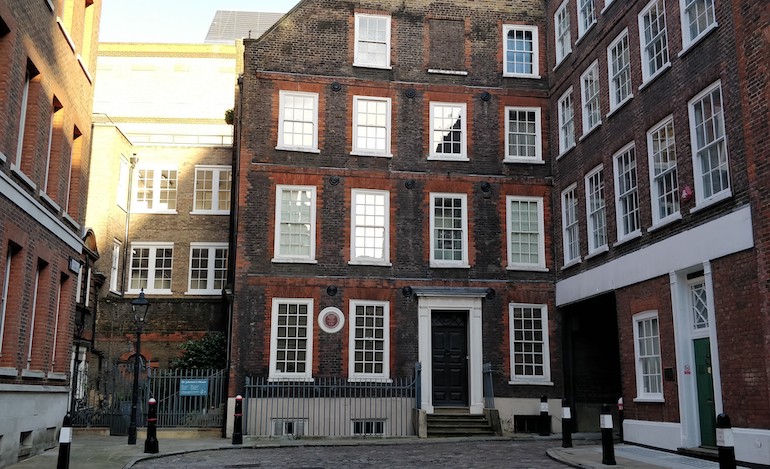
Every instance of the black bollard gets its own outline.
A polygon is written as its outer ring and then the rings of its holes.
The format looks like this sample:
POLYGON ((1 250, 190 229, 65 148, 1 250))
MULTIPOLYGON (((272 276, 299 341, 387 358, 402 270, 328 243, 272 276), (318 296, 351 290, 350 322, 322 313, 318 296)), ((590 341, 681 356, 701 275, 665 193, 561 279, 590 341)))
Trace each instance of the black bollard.
POLYGON ((716 423, 716 436, 718 452, 719 469, 737 469, 734 442, 734 438, 729 417, 726 414, 722 413, 717 416, 716 423))
POLYGON ((621 443, 624 441, 623 425, 624 417, 624 402, 623 397, 620 397, 617 402, 618 408, 619 431, 619 439, 621 443))
POLYGON ((232 440, 232 445, 239 445, 243 443, 242 424, 242 413, 243 399, 241 395, 237 395, 235 399, 234 426, 232 440))
POLYGON ((548 404, 547 395, 542 395, 540 403, 539 436, 550 436, 550 417, 548 413, 548 404))
POLYGON ((60 432, 59 443, 59 449, 57 465, 57 469, 68 469, 69 467, 70 452, 72 439, 72 420, 70 415, 66 414, 63 420, 63 424, 60 432))
POLYGON ((571 409, 567 400, 568 399, 562 399, 562 447, 567 448, 572 448, 572 424, 571 409))
POLYGON ((144 452, 146 453, 155 454, 159 452, 159 445, 157 437, 157 402, 154 398, 150 398, 148 402, 147 434, 147 437, 145 441, 145 447, 144 452))
POLYGON ((603 404, 600 416, 600 422, 602 442, 602 464, 609 465, 616 465, 615 454, 614 456, 613 427, 612 415, 608 404, 603 404))

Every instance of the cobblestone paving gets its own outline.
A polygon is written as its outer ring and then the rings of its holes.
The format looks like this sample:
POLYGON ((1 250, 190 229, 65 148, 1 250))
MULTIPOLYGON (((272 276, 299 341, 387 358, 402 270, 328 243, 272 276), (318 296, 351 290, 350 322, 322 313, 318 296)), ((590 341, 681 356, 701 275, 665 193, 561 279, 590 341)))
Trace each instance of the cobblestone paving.
POLYGON ((139 469, 159 468, 168 469, 260 469, 265 468, 298 469, 395 468, 439 468, 454 469, 475 468, 516 469, 561 469, 570 467, 547 458, 546 449, 559 444, 555 441, 478 441, 431 442, 343 446, 295 446, 276 448, 262 448, 207 451, 169 456, 140 462, 131 467, 139 469))

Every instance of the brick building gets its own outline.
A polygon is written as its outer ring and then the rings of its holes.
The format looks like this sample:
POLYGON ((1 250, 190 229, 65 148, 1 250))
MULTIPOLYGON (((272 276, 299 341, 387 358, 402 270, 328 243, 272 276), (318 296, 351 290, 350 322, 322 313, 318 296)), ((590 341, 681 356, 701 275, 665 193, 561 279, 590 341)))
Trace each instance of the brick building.
POLYGON ((483 365, 492 364, 495 401, 505 431, 512 431, 517 417, 538 415, 542 394, 561 399, 562 389, 558 318, 554 314, 551 195, 548 132, 548 65, 544 3, 537 1, 508 2, 356 1, 303 0, 258 40, 245 40, 244 70, 236 112, 236 205, 233 276, 231 394, 242 392, 245 377, 265 377, 272 381, 310 381, 318 377, 340 377, 350 382, 381 382, 414 375, 415 363, 421 363, 422 410, 430 414, 458 406, 475 415, 484 410, 483 365))
POLYGON ((70 381, 77 358, 90 346, 94 312, 93 284, 100 280, 91 271, 98 254, 93 232, 84 226, 90 160, 92 95, 96 44, 101 7, 101 1, 47 0, 43 1, 1 0, 0 6, 0 192, 0 382, 0 468, 56 445, 58 429, 70 405, 70 381))
POLYGON ((672 450, 716 446, 716 414, 725 413, 732 419, 738 460, 766 464, 770 461, 770 403, 766 400, 770 386, 767 363, 768 341, 767 163, 768 49, 770 38, 770 12, 763 1, 666 1, 559 0, 546 2, 550 28, 545 68, 553 69, 550 82, 550 135, 554 181, 556 313, 564 325, 565 390, 579 414, 592 415, 602 403, 614 403, 621 395, 625 404, 624 438, 628 441, 672 450))
POLYGON ((102 394, 109 391, 105 377, 114 364, 133 361, 136 328, 129 304, 143 289, 151 307, 143 332, 141 356, 153 366, 166 368, 181 353, 181 343, 200 338, 208 331, 225 332, 227 317, 222 298, 227 269, 232 151, 232 127, 225 122, 225 112, 232 108, 237 66, 236 45, 101 43, 97 59, 98 82, 94 96, 94 131, 92 189, 88 206, 88 224, 96 229, 101 256, 95 267, 106 277, 99 295, 99 320, 95 338, 101 364, 92 368, 90 388, 102 394))

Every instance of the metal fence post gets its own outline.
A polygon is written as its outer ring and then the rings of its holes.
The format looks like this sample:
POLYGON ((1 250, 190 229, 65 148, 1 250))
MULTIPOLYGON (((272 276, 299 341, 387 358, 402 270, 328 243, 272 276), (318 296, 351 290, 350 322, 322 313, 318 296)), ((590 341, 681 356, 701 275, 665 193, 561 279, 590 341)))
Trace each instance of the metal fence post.
POLYGON ((483 389, 485 401, 485 407, 489 409, 495 409, 493 379, 493 371, 491 363, 485 363, 483 366, 483 389))
POLYGON ((422 367, 420 362, 415 362, 415 388, 416 408, 421 410, 421 395, 422 391, 421 386, 421 371, 422 367))
POLYGON ((572 448, 572 424, 571 409, 569 403, 567 399, 562 399, 562 447, 567 448, 572 448))
POLYGON ((548 399, 546 395, 541 396, 540 404, 539 435, 542 436, 550 436, 550 417, 548 411, 548 399))

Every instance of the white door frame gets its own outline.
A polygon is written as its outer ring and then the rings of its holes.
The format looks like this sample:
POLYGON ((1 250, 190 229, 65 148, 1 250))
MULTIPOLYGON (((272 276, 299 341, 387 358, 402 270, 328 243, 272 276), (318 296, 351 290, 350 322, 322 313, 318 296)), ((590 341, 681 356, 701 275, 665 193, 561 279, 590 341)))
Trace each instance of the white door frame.
POLYGON ((468 331, 468 388, 469 410, 471 414, 482 414, 484 409, 483 388, 482 308, 482 300, 487 294, 486 289, 476 288, 449 289, 445 288, 414 288, 415 292, 418 298, 418 321, 419 361, 422 365, 421 380, 421 408, 430 414, 434 413, 432 398, 432 316, 433 310, 448 311, 468 311, 467 327, 468 331))

